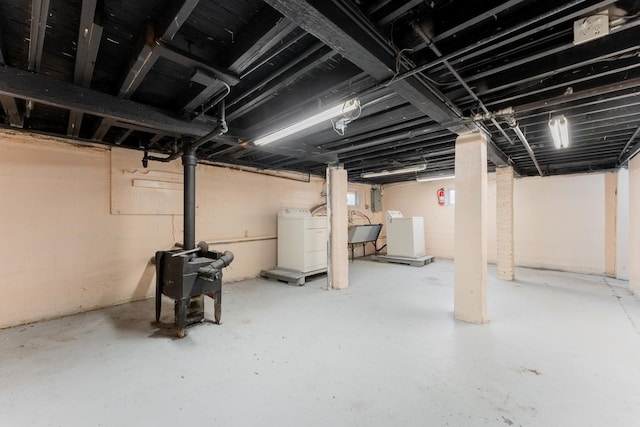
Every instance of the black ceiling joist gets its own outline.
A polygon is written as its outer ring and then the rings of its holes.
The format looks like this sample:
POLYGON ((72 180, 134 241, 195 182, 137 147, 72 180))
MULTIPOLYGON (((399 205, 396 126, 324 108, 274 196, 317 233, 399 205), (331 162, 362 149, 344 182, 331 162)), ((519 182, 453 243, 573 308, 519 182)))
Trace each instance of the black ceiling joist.
POLYGON ((640 28, 635 27, 625 32, 618 32, 607 37, 585 44, 578 45, 553 57, 547 57, 528 62, 527 66, 509 70, 509 72, 492 77, 491 81, 485 79, 486 89, 477 94, 482 96, 537 81, 597 63, 612 61, 618 58, 626 56, 635 56, 640 47, 640 28), (593 49, 598 49, 599 55, 594 58, 593 49))
POLYGON ((14 97, 5 95, 0 95, 0 103, 5 112, 9 125, 18 128, 22 128, 24 124, 24 119, 17 105, 16 99, 14 97))
POLYGON ((34 72, 39 72, 43 52, 47 21, 49 14, 49 0, 33 0, 32 3, 28 61, 28 70, 34 72))
POLYGON ((167 115, 153 108, 87 88, 37 75, 9 67, 0 67, 0 94, 11 96, 23 99, 30 99, 38 103, 60 108, 77 110, 100 117, 121 121, 148 128, 172 133, 196 136, 203 136, 211 131, 213 127, 181 120, 167 115))
MULTIPOLYGON (((291 71, 288 72, 280 70, 264 79, 269 80, 276 75, 278 78, 265 87, 264 85, 257 85, 247 91, 254 95, 247 102, 233 110, 228 115, 229 120, 234 120, 240 117, 262 105, 279 91, 293 81, 307 73, 329 58, 336 54, 332 51, 321 47, 310 56, 302 55, 299 58, 299 62, 296 62, 297 68, 288 67, 291 71), (255 94, 259 90, 261 91, 255 94)), ((243 94, 240 98, 245 99, 249 97, 243 94)))
POLYGON ((159 57, 155 48, 157 39, 167 40, 171 40, 198 4, 200 0, 182 0, 170 3, 175 7, 165 12, 165 18, 161 19, 161 23, 155 29, 151 24, 147 24, 139 44, 139 48, 120 86, 118 96, 125 98, 129 98, 139 86, 146 75, 153 66, 159 57))
MULTIPOLYGON (((377 32, 363 15, 345 2, 340 0, 324 1, 300 0, 266 0, 269 4, 344 57, 382 83, 393 77, 395 70, 396 55, 391 47, 377 32)), ((439 123, 449 123, 461 117, 453 105, 446 102, 444 95, 415 78, 411 78, 393 84, 393 89, 402 97, 439 123)))
MULTIPOLYGON (((304 1, 292 0, 266 0, 273 7, 376 79, 381 82, 392 80, 391 88, 399 95, 440 124, 455 133, 464 133, 474 129, 460 123, 462 115, 454 105, 434 87, 425 81, 412 76, 393 83, 393 77, 402 70, 394 70, 397 58, 392 48, 377 32, 360 12, 343 0, 321 1, 308 0, 304 1)), ((509 158, 492 142, 489 146, 491 160, 500 166, 513 165, 509 158)))
POLYGON ((238 74, 242 74, 256 61, 265 54, 272 48, 280 43, 298 27, 288 19, 283 17, 270 7, 265 7, 259 14, 255 16, 240 35, 239 40, 235 41, 232 47, 233 56, 231 62, 228 67, 229 70, 238 74))
MULTIPOLYGON (((97 0, 83 0, 82 5, 75 64, 74 75, 74 83, 81 86, 86 87, 90 86, 102 36, 103 27, 94 22, 96 14, 97 0)), ((81 111, 71 110, 69 116, 67 131, 67 136, 77 137, 79 136, 83 115, 81 111)))

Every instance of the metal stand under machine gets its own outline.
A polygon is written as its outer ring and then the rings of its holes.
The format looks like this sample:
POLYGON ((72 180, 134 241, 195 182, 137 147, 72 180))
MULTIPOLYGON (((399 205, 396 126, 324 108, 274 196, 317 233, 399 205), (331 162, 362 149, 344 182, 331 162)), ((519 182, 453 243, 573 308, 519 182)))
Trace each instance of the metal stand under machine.
MULTIPOLYGON (((195 183, 198 147, 215 137, 225 133, 227 129, 224 117, 224 104, 222 104, 219 123, 213 132, 192 143, 185 143, 182 159, 184 170, 184 232, 183 249, 156 252, 156 310, 155 317, 157 323, 160 318, 163 294, 174 300, 175 323, 178 337, 184 337, 188 326, 204 321, 204 294, 215 300, 214 321, 219 324, 221 320, 222 288, 222 269, 233 261, 233 253, 228 251, 220 252, 210 250, 205 242, 195 243, 195 183)), ((144 166, 148 160, 169 161, 175 157, 162 158, 152 157, 145 153, 144 166)))
POLYGON ((301 286, 305 284, 307 278, 326 273, 327 269, 327 216, 314 217, 308 209, 298 208, 281 208, 278 213, 277 224, 278 235, 277 246, 277 267, 269 270, 261 270, 261 276, 270 279, 294 285, 301 286))
POLYGON ((374 255, 371 259, 381 262, 402 264, 414 266, 424 266, 434 261, 435 257, 431 256, 425 254, 424 229, 424 221, 423 217, 404 217, 400 211, 387 211, 386 216, 386 223, 387 255, 374 255))

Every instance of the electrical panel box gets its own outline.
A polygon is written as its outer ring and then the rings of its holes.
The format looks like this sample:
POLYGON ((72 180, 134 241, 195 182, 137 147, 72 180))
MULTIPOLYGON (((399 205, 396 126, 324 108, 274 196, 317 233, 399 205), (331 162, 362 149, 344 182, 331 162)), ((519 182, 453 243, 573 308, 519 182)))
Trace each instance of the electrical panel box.
POLYGON ((304 273, 320 270, 327 268, 327 217, 313 217, 308 209, 290 208, 281 208, 278 214, 277 267, 298 271, 304 273))
POLYGON ((387 211, 386 216, 386 231, 387 255, 400 257, 417 258, 425 256, 424 229, 424 221, 423 217, 403 217, 402 213, 398 211, 387 211))
POLYGON ((374 212, 380 212, 382 209, 382 192, 381 188, 372 187, 371 192, 371 211, 374 212))
POLYGON ((574 22, 574 46, 591 40, 593 40, 609 34, 609 19, 608 10, 605 10, 593 15, 585 17, 574 22))

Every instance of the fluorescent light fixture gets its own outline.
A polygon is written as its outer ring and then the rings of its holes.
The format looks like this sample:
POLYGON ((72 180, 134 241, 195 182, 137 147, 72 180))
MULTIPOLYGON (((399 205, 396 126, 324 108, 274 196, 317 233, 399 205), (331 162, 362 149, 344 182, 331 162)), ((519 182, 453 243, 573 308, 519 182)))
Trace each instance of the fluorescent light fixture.
POLYGON ((406 167, 406 168, 390 170, 385 170, 378 172, 367 172, 361 174, 361 178, 373 178, 385 176, 402 174, 416 172, 424 171, 426 168, 426 164, 421 164, 423 165, 418 165, 406 167))
POLYGON ((345 114, 360 108, 360 103, 358 99, 354 98, 335 106, 321 112, 308 118, 256 139, 253 143, 260 146, 265 145, 294 134, 330 119, 341 116, 345 114))
POLYGON ((454 174, 434 174, 432 175, 426 175, 415 178, 417 182, 425 182, 456 178, 454 174))
POLYGON ((561 115, 553 118, 549 121, 549 125, 553 142, 557 149, 568 147, 569 143, 568 126, 568 122, 565 116, 561 115))

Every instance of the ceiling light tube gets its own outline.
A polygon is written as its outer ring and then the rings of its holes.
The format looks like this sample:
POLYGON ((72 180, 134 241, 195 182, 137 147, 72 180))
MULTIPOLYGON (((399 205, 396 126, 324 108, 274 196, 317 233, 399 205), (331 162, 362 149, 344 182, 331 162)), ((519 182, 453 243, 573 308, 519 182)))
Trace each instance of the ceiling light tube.
POLYGON ((416 180, 418 182, 425 182, 441 180, 447 179, 451 179, 455 178, 455 174, 434 174, 432 175, 425 175, 417 177, 416 180))
POLYGON ((360 103, 358 99, 354 98, 335 106, 321 112, 308 118, 256 139, 253 143, 259 146, 265 145, 294 134, 330 119, 341 116, 345 114, 360 108, 360 103))
POLYGON ((569 143, 568 126, 568 122, 565 116, 561 115, 553 118, 549 121, 549 126, 554 144, 558 149, 568 147, 569 143))
POLYGON ((406 168, 390 170, 385 170, 378 172, 370 172, 362 173, 360 178, 373 178, 401 174, 416 172, 424 171, 426 168, 426 164, 418 165, 406 167, 406 168))

